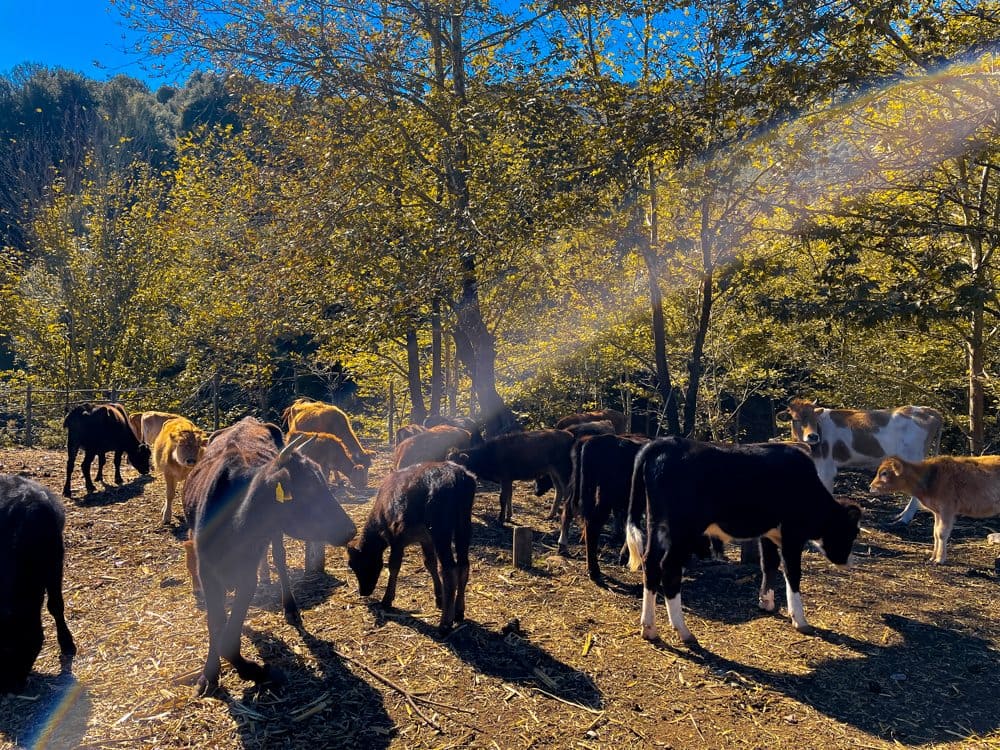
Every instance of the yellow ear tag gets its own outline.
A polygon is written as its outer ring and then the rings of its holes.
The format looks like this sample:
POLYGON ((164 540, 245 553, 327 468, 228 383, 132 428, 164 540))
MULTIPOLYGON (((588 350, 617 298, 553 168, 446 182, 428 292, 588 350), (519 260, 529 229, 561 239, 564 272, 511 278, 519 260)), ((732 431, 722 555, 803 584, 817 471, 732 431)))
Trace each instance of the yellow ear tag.
POLYGON ((280 482, 278 482, 275 489, 276 497, 277 502, 284 503, 292 500, 292 495, 286 493, 280 482))

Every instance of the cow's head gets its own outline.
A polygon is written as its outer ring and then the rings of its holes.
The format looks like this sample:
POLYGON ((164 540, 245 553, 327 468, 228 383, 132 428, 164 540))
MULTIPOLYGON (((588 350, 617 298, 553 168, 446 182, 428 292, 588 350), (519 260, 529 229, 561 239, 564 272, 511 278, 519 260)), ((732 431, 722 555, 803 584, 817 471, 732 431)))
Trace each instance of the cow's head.
POLYGON ((876 472, 875 477, 870 485, 869 490, 872 494, 883 494, 892 492, 896 490, 899 478, 903 473, 904 468, 900 459, 894 455, 881 462, 876 472))
POLYGON ((824 555, 834 564, 840 566, 847 566, 850 560, 852 547, 860 529, 861 509, 857 504, 837 501, 837 505, 828 522, 820 540, 824 555))
POLYGON ((822 438, 819 427, 819 418, 824 410, 813 402, 796 398, 791 401, 786 409, 775 415, 778 422, 790 422, 793 439, 807 444, 811 446, 818 445, 822 438))
POLYGON ((362 596, 370 596, 373 592, 378 581, 383 565, 382 555, 367 554, 352 544, 347 547, 347 559, 349 567, 357 576, 359 592, 362 596))
POLYGON ((175 434, 175 442, 173 452, 173 459, 179 466, 190 468, 194 466, 204 453, 205 435, 201 430, 193 430, 185 429, 175 434))
POLYGON ((289 442, 277 457, 263 467, 255 479, 256 486, 254 492, 264 494, 267 499, 275 503, 281 530, 288 535, 302 540, 323 542, 336 546, 345 546, 356 534, 356 526, 335 498, 318 464, 293 449, 304 441, 296 439, 289 442))
POLYGON ((125 453, 129 462, 140 474, 147 475, 151 473, 152 454, 150 446, 145 443, 140 443, 133 451, 125 453))

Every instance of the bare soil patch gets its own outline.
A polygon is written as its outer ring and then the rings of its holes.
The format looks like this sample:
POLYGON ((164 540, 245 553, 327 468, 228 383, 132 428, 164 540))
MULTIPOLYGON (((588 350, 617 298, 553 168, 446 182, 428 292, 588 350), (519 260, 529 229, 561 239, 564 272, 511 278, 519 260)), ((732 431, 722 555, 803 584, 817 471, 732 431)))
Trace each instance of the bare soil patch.
MULTIPOLYGON (((694 564, 686 574, 683 593, 689 626, 702 644, 696 651, 682 646, 669 627, 662 602, 657 615, 664 641, 651 645, 638 636, 641 577, 617 566, 617 549, 608 542, 601 560, 608 588, 590 583, 579 544, 569 560, 556 555, 556 522, 545 519, 551 496, 538 501, 522 483, 514 495, 514 522, 534 528, 534 568, 526 572, 511 567, 511 529, 496 527, 497 491, 481 488, 477 500, 467 623, 444 640, 435 635, 439 613, 417 548, 407 552, 393 612, 360 598, 339 549, 329 551, 326 575, 304 576, 302 544, 288 543, 296 595, 303 609, 304 632, 284 623, 276 584, 261 586, 245 625, 244 653, 276 663, 290 679, 284 691, 255 690, 224 665, 220 694, 199 700, 191 695, 208 646, 204 614, 192 598, 179 541, 187 534, 178 518, 173 529, 158 525, 164 490, 161 479, 143 479, 123 468, 126 483, 85 498, 78 470, 74 479, 75 501, 67 501, 66 607, 79 652, 70 673, 61 674, 51 618, 45 613, 46 642, 24 695, 0 697, 0 747, 103 748, 632 748, 789 748, 1000 747, 1000 587, 986 533, 1000 529, 1000 521, 961 520, 953 533, 947 566, 931 566, 931 515, 922 512, 908 529, 887 527, 903 500, 869 498, 863 489, 869 476, 847 477, 838 489, 862 502, 868 529, 857 545, 858 567, 845 575, 812 551, 804 555, 803 596, 806 614, 819 633, 809 637, 796 633, 785 615, 764 615, 756 606, 759 571, 735 562, 694 564)), ((66 456, 54 451, 0 450, 0 471, 30 475, 60 493, 66 456)), ((343 490, 345 506, 360 526, 374 493, 343 490)), ((383 446, 372 472, 372 487, 388 471, 389 451, 383 446)))

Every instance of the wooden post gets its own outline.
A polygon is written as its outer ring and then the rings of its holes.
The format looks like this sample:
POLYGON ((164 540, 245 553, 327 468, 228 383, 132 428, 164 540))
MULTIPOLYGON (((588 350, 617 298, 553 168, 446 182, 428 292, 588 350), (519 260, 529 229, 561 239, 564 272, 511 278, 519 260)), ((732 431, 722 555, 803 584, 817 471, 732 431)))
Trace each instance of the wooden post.
POLYGON ((325 544, 322 542, 307 542, 305 545, 305 560, 304 567, 306 573, 322 573, 325 569, 325 544))
POLYGON ((523 569, 530 569, 532 566, 532 528, 527 526, 519 526, 513 528, 513 565, 518 568, 523 569))
POLYGON ((26 397, 25 412, 26 416, 25 431, 25 445, 30 448, 33 444, 32 427, 32 384, 29 382, 26 389, 26 397))

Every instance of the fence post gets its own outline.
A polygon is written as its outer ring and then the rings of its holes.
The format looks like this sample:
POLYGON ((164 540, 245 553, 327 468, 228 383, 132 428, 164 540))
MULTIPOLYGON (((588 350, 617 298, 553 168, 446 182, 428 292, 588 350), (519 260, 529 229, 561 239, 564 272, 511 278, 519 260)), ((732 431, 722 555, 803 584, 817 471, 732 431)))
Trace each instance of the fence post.
POLYGON ((219 375, 217 372, 213 375, 212 388, 213 416, 213 429, 217 432, 220 428, 219 403, 219 375))
POLYGON ((26 446, 30 448, 33 444, 32 431, 32 384, 29 382, 26 389, 26 397, 25 412, 26 416, 25 433, 25 440, 26 446))

